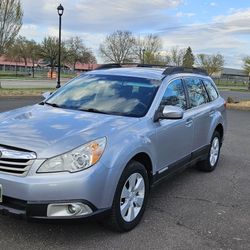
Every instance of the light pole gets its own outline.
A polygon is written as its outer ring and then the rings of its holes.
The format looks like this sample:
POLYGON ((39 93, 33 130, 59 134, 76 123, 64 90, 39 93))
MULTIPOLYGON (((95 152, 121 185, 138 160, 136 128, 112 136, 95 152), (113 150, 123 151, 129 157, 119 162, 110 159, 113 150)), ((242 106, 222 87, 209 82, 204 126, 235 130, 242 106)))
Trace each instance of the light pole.
POLYGON ((63 14, 64 10, 63 6, 60 4, 57 8, 58 13, 59 17, 59 47, 58 62, 58 79, 56 88, 60 88, 61 86, 60 80, 61 66, 61 18, 63 14))

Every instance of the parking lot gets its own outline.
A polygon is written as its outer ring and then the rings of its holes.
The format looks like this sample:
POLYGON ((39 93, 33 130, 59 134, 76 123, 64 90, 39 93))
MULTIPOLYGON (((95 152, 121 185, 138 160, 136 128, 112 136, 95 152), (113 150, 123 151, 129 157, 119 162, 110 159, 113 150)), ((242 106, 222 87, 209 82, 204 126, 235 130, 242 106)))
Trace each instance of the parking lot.
MULTIPOLYGON (((232 249, 250 249, 250 118, 250 112, 229 110, 228 115, 228 128, 218 168, 212 173, 202 173, 194 169, 190 169, 162 183, 152 190, 147 210, 140 225, 134 230, 128 233, 122 234, 111 232, 94 222, 67 224, 56 224, 30 223, 5 216, 0 216, 0 249, 7 249, 113 249, 232 249)), ((38 102, 40 98, 35 97, 23 98, 0 97, 0 112, 38 102)))

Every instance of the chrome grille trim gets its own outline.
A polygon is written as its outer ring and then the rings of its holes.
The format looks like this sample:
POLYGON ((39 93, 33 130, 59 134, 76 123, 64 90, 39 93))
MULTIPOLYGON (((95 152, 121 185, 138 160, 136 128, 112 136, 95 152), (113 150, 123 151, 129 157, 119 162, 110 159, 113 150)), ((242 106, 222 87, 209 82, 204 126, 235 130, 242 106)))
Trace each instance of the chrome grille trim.
POLYGON ((33 152, 20 151, 6 148, 0 147, 1 156, 0 159, 2 158, 7 159, 20 159, 29 160, 36 159, 36 154, 33 152))
POLYGON ((19 151, 15 149, 11 149, 2 147, 0 147, 0 153, 1 151, 0 158, 0 173, 18 176, 26 176, 36 158, 36 154, 33 152, 22 151, 22 150, 19 151))
POLYGON ((0 165, 3 164, 13 165, 14 164, 17 166, 23 166, 30 165, 34 162, 31 160, 30 160, 26 162, 9 161, 8 160, 10 159, 3 160, 2 161, 0 157, 0 165))

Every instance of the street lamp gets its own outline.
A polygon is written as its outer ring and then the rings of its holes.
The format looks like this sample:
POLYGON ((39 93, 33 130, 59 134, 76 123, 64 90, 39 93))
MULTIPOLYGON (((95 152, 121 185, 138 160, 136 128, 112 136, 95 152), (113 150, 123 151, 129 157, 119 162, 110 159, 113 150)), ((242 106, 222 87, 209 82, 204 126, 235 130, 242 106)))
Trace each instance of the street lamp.
POLYGON ((60 81, 61 65, 61 18, 63 14, 64 10, 63 6, 60 4, 57 8, 58 13, 59 17, 59 48, 58 63, 58 79, 56 88, 60 88, 61 86, 60 81))

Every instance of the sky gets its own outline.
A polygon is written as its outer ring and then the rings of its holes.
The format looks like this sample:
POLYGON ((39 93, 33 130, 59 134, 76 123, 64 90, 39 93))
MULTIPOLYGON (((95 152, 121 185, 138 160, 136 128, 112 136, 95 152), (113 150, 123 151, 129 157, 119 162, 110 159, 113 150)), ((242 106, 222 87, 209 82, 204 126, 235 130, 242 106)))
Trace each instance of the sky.
POLYGON ((46 36, 58 36, 58 21, 57 6, 61 3, 64 7, 64 13, 62 17, 62 38, 66 39, 72 36, 80 36, 88 47, 92 49, 96 56, 99 63, 103 63, 98 53, 99 44, 104 40, 106 35, 118 30, 130 30, 134 35, 142 37, 150 33, 156 34, 161 37, 163 44, 162 51, 168 51, 173 47, 185 48, 190 46, 195 54, 201 53, 210 54, 220 53, 225 57, 225 67, 242 68, 242 58, 250 54, 250 0, 244 0, 171 0, 63 0, 21 0, 24 11, 23 25, 19 34, 31 39, 33 39, 39 42, 46 36))

